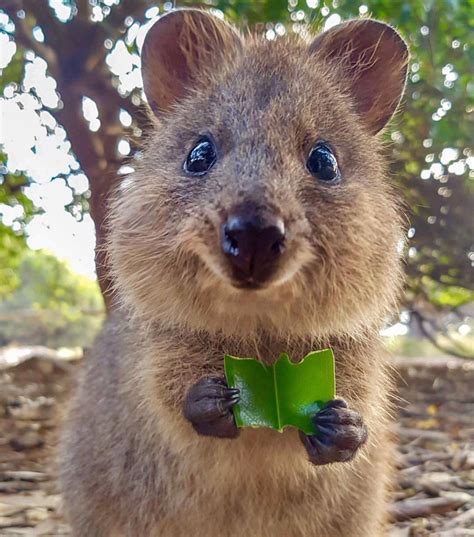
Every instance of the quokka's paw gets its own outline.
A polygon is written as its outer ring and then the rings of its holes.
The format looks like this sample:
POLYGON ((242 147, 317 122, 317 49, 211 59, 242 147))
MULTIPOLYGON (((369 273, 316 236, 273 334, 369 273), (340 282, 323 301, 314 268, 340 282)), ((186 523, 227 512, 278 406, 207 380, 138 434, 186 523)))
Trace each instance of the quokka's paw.
POLYGON ((186 397, 184 407, 184 415, 186 419, 190 421, 194 428, 199 434, 207 436, 212 436, 220 438, 234 438, 238 436, 239 430, 236 425, 232 411, 233 406, 240 401, 239 389, 228 388, 225 379, 218 377, 204 377, 191 387, 186 397))
POLYGON ((306 448, 311 462, 316 465, 323 465, 338 462, 346 462, 352 460, 361 446, 367 441, 368 432, 361 416, 357 411, 350 409, 345 401, 341 399, 336 399, 329 402, 314 416, 313 421, 319 431, 313 435, 299 434, 306 448))

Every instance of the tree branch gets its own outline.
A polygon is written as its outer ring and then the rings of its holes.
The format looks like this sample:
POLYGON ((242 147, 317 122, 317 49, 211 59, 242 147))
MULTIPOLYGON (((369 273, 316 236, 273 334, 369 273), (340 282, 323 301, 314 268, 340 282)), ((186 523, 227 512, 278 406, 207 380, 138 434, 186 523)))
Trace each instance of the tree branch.
MULTIPOLYGON (((111 12, 108 17, 108 20, 112 27, 117 28, 122 27, 126 18, 130 16, 137 19, 137 14, 142 15, 148 7, 156 4, 150 0, 123 0, 117 5, 111 8, 111 12)), ((161 0, 158 4, 163 4, 161 0)))
POLYGON ((36 40, 32 34, 32 28, 29 27, 25 19, 18 16, 18 11, 22 8, 18 6, 19 2, 16 2, 0 0, 0 9, 4 11, 13 22, 15 26, 15 41, 25 49, 30 49, 47 62, 52 74, 57 73, 57 57, 53 49, 47 45, 36 40))
POLYGON ((41 0, 24 0, 20 3, 24 4, 24 9, 33 14, 37 22, 42 29, 45 36, 45 40, 56 48, 63 40, 62 40, 65 25, 59 21, 53 12, 47 1, 41 0))
POLYGON ((87 21, 89 17, 90 13, 90 4, 88 0, 76 0, 77 7, 78 11, 78 17, 82 20, 87 21))
MULTIPOLYGON (((416 320, 422 334, 437 348, 443 352, 463 359, 470 358, 474 357, 462 352, 463 351, 458 351, 453 348, 449 348, 445 347, 439 343, 438 339, 426 328, 426 323, 432 324, 430 320, 426 319, 419 310, 414 309, 410 312, 416 320)), ((453 343, 457 343, 450 338, 446 335, 453 343)))

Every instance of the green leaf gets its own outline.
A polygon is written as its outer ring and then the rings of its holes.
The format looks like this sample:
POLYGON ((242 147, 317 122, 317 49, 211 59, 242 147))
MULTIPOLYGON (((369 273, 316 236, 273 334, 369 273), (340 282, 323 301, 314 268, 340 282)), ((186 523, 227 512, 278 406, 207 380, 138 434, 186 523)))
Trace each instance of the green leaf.
POLYGON ((241 400, 233 409, 237 427, 267 427, 282 431, 285 426, 293 426, 308 434, 315 434, 317 430, 312 421, 314 414, 327 402, 335 398, 335 371, 333 351, 326 349, 309 353, 303 360, 297 363, 291 362, 288 355, 283 353, 274 365, 265 365, 261 361, 250 358, 239 358, 226 355, 224 361, 226 378, 229 386, 240 390, 241 400))

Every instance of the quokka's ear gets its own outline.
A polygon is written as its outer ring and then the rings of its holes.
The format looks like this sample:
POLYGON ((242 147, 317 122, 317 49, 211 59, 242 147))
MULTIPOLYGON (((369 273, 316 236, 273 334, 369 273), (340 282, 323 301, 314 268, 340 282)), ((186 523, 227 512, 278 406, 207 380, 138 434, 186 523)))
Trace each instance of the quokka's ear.
POLYGON ((224 57, 233 57, 241 48, 241 38, 231 26, 218 18, 197 9, 183 9, 171 12, 161 17, 151 28, 146 35, 142 50, 142 73, 145 93, 150 106, 156 115, 170 110, 174 104, 187 95, 190 90, 205 79, 206 75, 218 66, 224 57))
POLYGON ((332 28, 316 37, 310 46, 311 52, 338 65, 351 93, 356 110, 370 132, 374 134, 381 130, 394 114, 404 90, 407 72, 409 54, 406 43, 394 29, 385 23, 369 19, 347 21, 332 28))

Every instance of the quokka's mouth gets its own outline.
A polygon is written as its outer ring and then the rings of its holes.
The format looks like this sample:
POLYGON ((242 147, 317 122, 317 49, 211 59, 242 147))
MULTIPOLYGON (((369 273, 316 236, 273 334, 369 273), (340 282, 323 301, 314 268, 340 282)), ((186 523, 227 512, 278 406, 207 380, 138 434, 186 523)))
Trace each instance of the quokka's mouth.
POLYGON ((268 287, 268 285, 250 280, 246 281, 232 281, 232 286, 237 289, 251 291, 262 290, 268 287))

